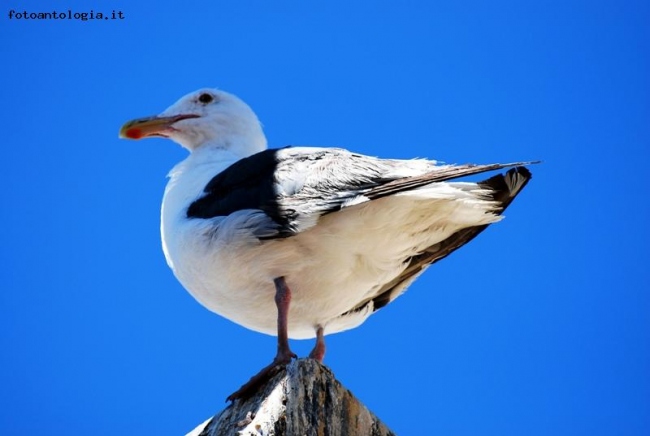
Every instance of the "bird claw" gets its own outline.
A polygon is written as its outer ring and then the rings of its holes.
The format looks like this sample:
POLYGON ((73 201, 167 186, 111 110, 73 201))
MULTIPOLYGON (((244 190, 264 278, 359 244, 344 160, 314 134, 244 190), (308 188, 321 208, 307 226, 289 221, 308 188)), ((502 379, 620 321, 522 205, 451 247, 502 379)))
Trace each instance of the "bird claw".
POLYGON ((279 347, 276 355, 271 365, 285 365, 291 362, 291 360, 298 357, 294 352, 293 353, 287 344, 286 346, 279 347))
POLYGON ((271 364, 265 367, 237 390, 229 396, 227 397, 226 401, 234 402, 236 399, 245 400, 249 398, 257 392, 260 388, 289 364, 293 358, 297 358, 296 354, 290 351, 277 355, 271 364))

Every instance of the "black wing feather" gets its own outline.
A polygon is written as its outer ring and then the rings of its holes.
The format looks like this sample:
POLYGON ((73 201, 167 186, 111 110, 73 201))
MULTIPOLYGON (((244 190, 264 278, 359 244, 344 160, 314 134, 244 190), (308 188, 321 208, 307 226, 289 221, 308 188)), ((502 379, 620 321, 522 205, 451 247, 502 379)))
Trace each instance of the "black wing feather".
POLYGON ((279 161, 277 155, 279 149, 269 149, 240 160, 236 162, 210 180, 204 189, 204 195, 190 205, 187 211, 187 218, 201 218, 205 219, 229 215, 239 210, 252 209, 262 210, 279 226, 280 234, 287 236, 291 234, 290 223, 295 211, 281 207, 275 187, 275 177, 279 161))

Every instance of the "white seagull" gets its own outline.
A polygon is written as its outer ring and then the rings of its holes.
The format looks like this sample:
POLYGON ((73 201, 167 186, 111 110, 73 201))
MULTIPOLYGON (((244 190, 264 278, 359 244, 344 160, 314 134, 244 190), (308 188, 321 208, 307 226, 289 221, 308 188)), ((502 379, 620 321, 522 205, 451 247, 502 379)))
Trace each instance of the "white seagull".
POLYGON ((274 361, 227 399, 232 400, 247 397, 296 355, 289 348, 288 338, 303 339, 316 337, 316 344, 310 356, 322 361, 325 352, 324 335, 355 328, 375 312, 397 298, 429 266, 464 245, 491 224, 499 221, 504 210, 529 181, 532 174, 523 166, 534 162, 481 165, 440 165, 430 160, 389 160, 361 155, 337 148, 290 147, 270 150, 258 118, 248 105, 234 95, 215 89, 202 89, 184 96, 159 115, 130 121, 121 128, 120 138, 168 137, 188 150, 191 154, 171 170, 162 205, 161 218, 162 245, 167 262, 182 285, 206 308, 244 327, 278 337, 278 349, 274 361), (455 181, 461 177, 509 167, 513 168, 478 183, 455 181))

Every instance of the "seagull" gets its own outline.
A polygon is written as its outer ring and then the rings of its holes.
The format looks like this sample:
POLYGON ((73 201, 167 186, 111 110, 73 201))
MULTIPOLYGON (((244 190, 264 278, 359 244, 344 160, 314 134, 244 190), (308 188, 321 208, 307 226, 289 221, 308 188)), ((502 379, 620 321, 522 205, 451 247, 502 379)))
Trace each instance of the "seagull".
POLYGON ((425 269, 470 241, 490 225, 502 219, 502 213, 532 178, 526 166, 537 162, 449 165, 423 159, 403 160, 375 158, 338 148, 292 147, 269 149, 261 124, 253 110, 235 95, 216 89, 205 88, 186 95, 157 116, 135 119, 122 125, 119 136, 128 139, 161 137, 173 140, 189 151, 189 156, 170 171, 161 209, 161 240, 167 263, 186 290, 207 309, 251 330, 277 336, 277 352, 274 360, 226 400, 233 401, 251 396, 267 380, 297 356, 290 349, 288 339, 317 339, 309 357, 322 361, 326 350, 324 336, 354 328, 402 294, 425 269), (506 168, 510 169, 479 182, 457 181, 463 177, 506 168))

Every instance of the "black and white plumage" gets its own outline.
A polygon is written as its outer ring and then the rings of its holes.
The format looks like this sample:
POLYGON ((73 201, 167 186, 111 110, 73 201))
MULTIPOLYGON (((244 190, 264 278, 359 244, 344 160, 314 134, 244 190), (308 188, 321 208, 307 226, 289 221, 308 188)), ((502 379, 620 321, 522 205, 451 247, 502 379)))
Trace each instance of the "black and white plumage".
POLYGON ((171 170, 162 206, 162 239, 166 259, 183 286, 205 307, 252 330, 275 335, 278 331, 274 279, 283 277, 291 291, 291 303, 288 312, 288 337, 300 339, 315 337, 319 327, 325 335, 356 327, 374 312, 397 298, 428 266, 465 244, 489 225, 500 220, 502 212, 532 177, 524 163, 481 165, 441 165, 429 160, 385 160, 353 153, 342 149, 301 147, 268 149, 261 125, 252 110, 236 96, 216 89, 204 89, 186 95, 159 116, 131 121, 123 126, 120 136, 135 139, 151 136, 167 136, 189 150, 191 155, 171 170), (462 177, 508 167, 512 169, 477 183, 457 181, 462 177))

